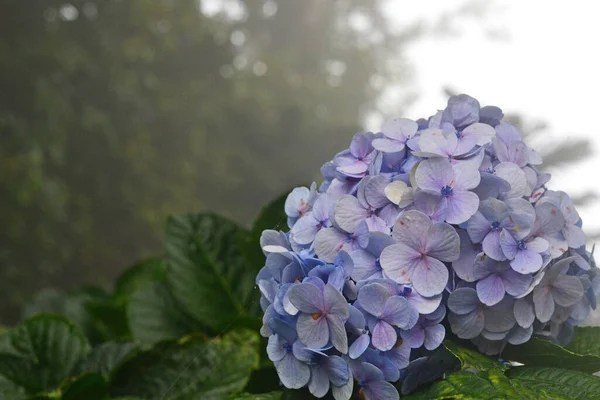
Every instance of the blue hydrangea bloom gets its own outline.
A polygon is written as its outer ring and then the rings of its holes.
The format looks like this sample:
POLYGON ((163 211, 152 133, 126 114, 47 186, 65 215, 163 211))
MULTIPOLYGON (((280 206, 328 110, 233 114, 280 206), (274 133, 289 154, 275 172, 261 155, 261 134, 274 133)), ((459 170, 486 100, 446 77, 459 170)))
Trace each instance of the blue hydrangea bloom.
POLYGON ((471 340, 483 354, 499 354, 507 343, 518 345, 538 336, 563 345, 569 342, 575 328, 596 308, 600 285, 600 274, 591 251, 587 251, 582 222, 571 198, 564 192, 547 190, 550 175, 541 171, 542 156, 526 144, 517 128, 504 120, 503 110, 494 106, 481 106, 477 100, 465 94, 451 97, 446 107, 425 120, 395 119, 385 122, 379 132, 355 133, 348 148, 340 152, 322 166, 323 183, 293 189, 284 203, 290 232, 265 230, 259 239, 266 263, 256 276, 263 316, 261 334, 268 338, 267 352, 285 388, 307 388, 318 399, 330 392, 336 400, 349 400, 356 384, 363 399, 399 399, 396 381, 400 381, 403 395, 424 382, 439 377, 446 366, 440 365, 433 351, 441 345, 448 329, 459 338, 471 340))

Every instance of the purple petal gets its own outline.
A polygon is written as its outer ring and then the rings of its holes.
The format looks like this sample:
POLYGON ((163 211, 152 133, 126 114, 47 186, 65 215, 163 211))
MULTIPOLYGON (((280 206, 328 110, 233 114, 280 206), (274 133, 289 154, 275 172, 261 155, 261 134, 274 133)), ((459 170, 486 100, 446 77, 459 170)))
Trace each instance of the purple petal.
POLYGON ((432 351, 440 346, 445 336, 445 330, 444 326, 440 324, 436 324, 425 329, 425 337, 424 344, 426 349, 432 351))
POLYGON ((388 358, 394 365, 398 369, 402 369, 406 368, 409 364, 410 361, 411 347, 407 344, 403 342, 399 345, 397 344, 389 351, 384 353, 384 357, 388 358))
POLYGON ((383 134, 387 137, 401 141, 404 141, 416 133, 418 129, 418 125, 416 122, 406 118, 398 118, 396 119, 387 120, 382 126, 381 130, 383 134))
POLYGON ((351 364, 352 373, 356 380, 360 382, 373 382, 380 381, 384 380, 384 376, 383 372, 372 364, 366 362, 362 362, 359 364, 351 364))
POLYGON ((363 158, 373 151, 371 144, 372 138, 372 134, 368 134, 356 133, 353 137, 350 147, 350 152, 354 157, 359 158, 359 157, 363 158))
POLYGON ((299 219, 294 225, 291 230, 291 236, 292 240, 301 245, 307 245, 313 242, 317 233, 320 230, 321 226, 320 222, 315 219, 312 215, 309 214, 299 219))
POLYGON ((351 359, 355 359, 361 356, 370 344, 370 337, 368 333, 367 334, 363 334, 358 337, 352 344, 349 349, 349 356, 351 359))
POLYGON ((502 198, 506 199, 522 197, 527 193, 528 187, 525 175, 521 168, 514 164, 509 162, 503 162, 494 167, 496 176, 502 178, 510 184, 510 190, 506 192, 502 192, 502 198))
POLYGON ((462 130, 463 136, 459 139, 456 151, 457 154, 465 154, 471 150, 476 145, 482 146, 491 142, 492 137, 496 135, 494 128, 486 124, 480 123, 475 123, 468 126, 462 130))
POLYGON ((502 251, 505 256, 510 260, 514 259, 516 257, 518 250, 518 244, 516 240, 512 236, 509 232, 503 229, 500 235, 500 239, 499 240, 502 251))
POLYGON ((366 249, 368 252, 375 256, 380 256, 384 248, 391 245, 396 242, 388 235, 384 234, 380 232, 373 232, 369 234, 369 240, 366 249))
POLYGON ((362 388, 361 391, 364 395, 366 400, 378 400, 382 399, 391 400, 399 400, 399 396, 398 392, 394 386, 388 382, 384 381, 376 381, 368 384, 368 386, 362 388))
POLYGON ((415 268, 421 261, 421 253, 403 244, 399 243, 385 248, 381 254, 380 261, 383 270, 388 277, 399 283, 404 284, 411 283, 411 279, 415 268))
POLYGON ((566 224, 563 229, 562 232, 566 239, 568 243, 569 247, 578 248, 585 245, 587 239, 585 234, 582 229, 575 225, 571 224, 566 224))
POLYGON ((397 335, 395 329, 391 325, 384 321, 379 321, 375 326, 372 335, 372 343, 374 347, 380 350, 385 351, 390 350, 395 344, 397 340, 397 335))
POLYGON ((357 198, 347 194, 339 199, 336 204, 334 214, 337 225, 343 230, 347 232, 354 232, 359 223, 366 219, 369 215, 367 210, 361 206, 357 198))
POLYGON ((437 295, 443 292, 448 281, 448 271, 445 265, 438 260, 427 256, 424 256, 414 268, 411 279, 414 287, 421 295, 428 297, 437 295))
POLYGON ((425 250, 425 254, 442 261, 449 262, 457 260, 460 255, 460 239, 455 229, 450 225, 443 223, 436 223, 429 229, 427 239, 425 250))
MULTIPOLYGON (((491 231, 491 225, 489 220, 478 210, 467 222, 467 231, 472 242, 477 243, 481 243, 489 232, 491 231)), ((482 206, 483 205, 486 200, 482 202, 482 206)))
POLYGON ((532 276, 528 274, 521 274, 511 269, 502 272, 502 277, 505 289, 508 294, 512 296, 518 296, 526 292, 531 284, 532 280, 532 276))
POLYGON ((365 221, 368 227, 369 232, 382 232, 386 234, 390 234, 390 230, 389 228, 384 220, 375 215, 372 215, 365 219, 365 221))
POLYGON ((508 123, 503 122, 495 127, 497 133, 497 137, 504 143, 508 146, 514 142, 521 141, 522 138, 517 129, 512 125, 508 123))
POLYGON ((439 191, 434 193, 434 192, 420 190, 414 194, 414 198, 415 208, 428 216, 435 222, 440 222, 444 220, 446 209, 447 202, 442 202, 442 197, 439 191))
POLYGON ((448 307, 453 313, 461 315, 467 314, 472 312, 481 305, 480 303, 475 289, 467 287, 463 287, 455 290, 451 293, 448 299, 448 307))
POLYGON ((526 249, 517 252, 515 258, 510 262, 511 268, 518 272, 523 274, 527 274, 537 272, 541 268, 543 263, 542 258, 539 253, 526 249))
POLYGON ((320 398, 326 395, 329 390, 330 384, 328 374, 324 365, 317 364, 311 367, 311 376, 308 387, 310 393, 315 397, 320 398))
POLYGON ((368 171, 368 166, 364 161, 358 160, 353 157, 349 156, 343 156, 341 157, 336 157, 335 161, 338 165, 336 169, 338 171, 345 175, 352 177, 362 177, 368 171))
POLYGON ((418 313, 425 315, 430 314, 436 310, 439 306, 441 302, 442 298, 441 294, 436 296, 428 297, 422 297, 419 293, 415 291, 411 291, 406 297, 410 305, 415 308, 418 313))
POLYGON ((373 208, 378 209, 386 205, 390 202, 387 197, 385 191, 386 186, 390 184, 389 180, 383 176, 379 175, 373 177, 367 182, 365 190, 365 197, 368 204, 373 208))
POLYGON ((505 294, 505 290, 504 285, 502 279, 497 275, 493 274, 477 282, 476 287, 478 296, 481 302, 489 306, 495 305, 500 302, 503 298, 505 294))
POLYGON ((387 299, 381 318, 390 324, 398 327, 402 329, 408 329, 412 327, 410 325, 412 312, 412 308, 404 297, 398 296, 392 296, 387 299))
POLYGON ((563 216, 558 207, 551 203, 547 202, 548 203, 538 203, 535 208, 535 212, 536 216, 534 233, 540 236, 552 235, 560 231, 565 226, 565 221, 563 216))
POLYGON ((349 317, 348 304, 347 300, 344 297, 335 287, 330 284, 327 284, 324 289, 323 293, 324 303, 324 310, 331 314, 336 315, 345 321, 349 317))
POLYGON ((432 158, 421 162, 416 169, 415 178, 418 187, 424 190, 429 190, 433 192, 439 192, 440 189, 450 184, 455 179, 454 172, 449 161, 443 158, 432 158))
POLYGON ((310 190, 305 187, 298 187, 293 189, 286 199, 284 207, 286 214, 290 217, 296 218, 308 210, 309 205, 308 203, 308 199, 310 195, 310 190))
POLYGON ((533 291, 533 300, 535 308, 535 313, 538 320, 543 323, 549 321, 552 316, 554 312, 555 306, 554 300, 551 293, 547 289, 546 287, 542 287, 538 286, 533 291))
POLYGON ((524 167, 528 163, 529 159, 529 150, 525 143, 520 141, 518 142, 514 142, 510 144, 508 151, 509 156, 509 160, 520 167, 524 167))
POLYGON ((382 316, 386 302, 390 297, 390 293, 384 286, 377 283, 369 283, 361 288, 358 295, 358 302, 363 309, 372 315, 377 316, 382 316))
POLYGON ((308 314, 302 313, 298 318, 297 325, 298 337, 305 345, 311 348, 321 348, 326 346, 329 340, 329 325, 326 317, 322 315, 318 316, 315 320, 316 314, 308 314))
POLYGON ((524 328, 530 327, 533 323, 535 319, 535 315, 534 311, 533 306, 530 301, 526 298, 516 299, 513 309, 516 320, 519 325, 524 328))
POLYGON ((288 354, 281 360, 274 363, 279 377, 284 386, 291 389, 299 389, 305 386, 309 382, 310 376, 310 370, 308 366, 295 358, 292 354, 288 354))
POLYGON ((419 348, 423 345, 425 338, 425 332, 423 328, 418 324, 415 327, 409 330, 403 331, 401 333, 402 338, 405 343, 412 348, 419 348))
POLYGON ((405 146, 404 142, 396 140, 385 138, 377 138, 373 140, 372 144, 375 149, 383 152, 390 153, 400 152, 400 151, 404 150, 405 146))
POLYGON ((478 101, 472 97, 464 94, 459 95, 451 96, 448 101, 447 106, 443 113, 443 121, 449 122, 453 125, 459 127, 463 127, 479 121, 479 117, 480 105, 478 101))
POLYGON ((363 250, 355 250, 349 254, 354 262, 354 268, 352 272, 351 277, 356 281, 375 278, 382 278, 382 269, 380 265, 378 265, 377 258, 369 253, 363 250))
POLYGON ((346 354, 348 351, 348 341, 346 331, 344 327, 344 322, 338 315, 328 314, 326 317, 329 328, 329 338, 335 348, 343 354, 346 354))
POLYGON ((421 212, 414 210, 410 210, 402 213, 394 226, 392 236, 395 240, 416 250, 423 249, 427 242, 427 235, 432 225, 433 225, 429 217, 421 212))
POLYGON ((552 293, 555 303, 563 307, 568 307, 573 305, 580 301, 583 296, 583 286, 579 277, 564 275, 560 275, 554 282, 552 285, 552 293))
MULTIPOLYGON (((507 259, 502 249, 500 239, 502 231, 491 231, 484 239, 482 244, 482 248, 486 255, 495 260, 499 261, 503 261, 507 259)), ((513 249, 512 246, 508 249, 513 249)), ((512 242, 510 244, 512 245, 512 242)))
POLYGON ((333 262, 340 250, 351 250, 351 245, 348 241, 348 234, 333 227, 329 228, 321 229, 316 236, 313 244, 316 255, 325 262, 333 262))
POLYGON ((463 339, 470 339, 474 338, 480 334, 484 327, 485 318, 482 312, 478 312, 474 311, 463 315, 459 315, 451 313, 447 316, 453 333, 463 339))
POLYGON ((458 163, 451 166, 454 172, 455 180, 454 189, 463 191, 472 189, 476 188, 479 184, 481 179, 480 174, 477 168, 473 166, 468 163, 458 163))
POLYGON ((465 222, 476 213, 479 205, 479 198, 475 193, 467 191, 454 190, 453 194, 448 199, 445 221, 451 224, 460 224, 465 222))

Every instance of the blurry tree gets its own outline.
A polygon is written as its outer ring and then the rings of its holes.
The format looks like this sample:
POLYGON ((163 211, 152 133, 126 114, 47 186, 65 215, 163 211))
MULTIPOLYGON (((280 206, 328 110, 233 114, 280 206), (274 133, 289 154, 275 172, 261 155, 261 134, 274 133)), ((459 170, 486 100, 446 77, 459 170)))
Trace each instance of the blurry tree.
POLYGON ((363 115, 374 106, 383 84, 400 83, 405 74, 401 50, 414 32, 413 27, 392 30, 379 11, 379 1, 359 0, 331 1, 215 0, 5 0, 0 3, 0 221, 0 323, 12 322, 17 318, 16 307, 41 286, 69 287, 84 282, 105 283, 132 261, 160 250, 161 227, 167 214, 210 209, 247 224, 261 205, 290 187, 314 179, 319 166, 348 141, 363 115))

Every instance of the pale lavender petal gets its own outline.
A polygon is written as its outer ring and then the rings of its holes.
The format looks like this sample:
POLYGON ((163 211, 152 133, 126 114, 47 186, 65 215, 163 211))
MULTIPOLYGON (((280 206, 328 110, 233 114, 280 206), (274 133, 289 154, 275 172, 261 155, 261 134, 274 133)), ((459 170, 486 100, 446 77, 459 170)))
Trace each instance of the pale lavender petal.
POLYGON ((308 199, 310 195, 310 190, 305 187, 298 187, 293 189, 286 199, 284 207, 286 214, 290 217, 294 217, 296 218, 308 210, 309 205, 308 203, 308 199))
POLYGON ((518 250, 518 244, 516 240, 512 236, 509 232, 503 229, 500 235, 500 239, 499 240, 502 251, 505 256, 510 260, 514 259, 516 257, 518 250))
POLYGON ((491 224, 489 220, 478 210, 467 222, 467 231, 470 238, 472 242, 477 243, 481 243, 489 232, 491 231, 491 224))
POLYGON ((384 321, 379 321, 375 326, 372 332, 372 343, 374 347, 380 350, 385 351, 390 350, 395 344, 397 340, 397 335, 395 329, 391 325, 384 321))
POLYGON ((384 220, 375 215, 372 215, 365 219, 366 223, 370 232, 382 232, 386 234, 390 234, 390 230, 389 228, 384 220))
POLYGON ((289 291, 289 298, 291 303, 299 310, 305 313, 318 313, 325 310, 325 304, 323 294, 315 285, 308 283, 302 283, 293 286, 289 291))
POLYGON ((447 204, 447 202, 442 202, 442 197, 438 190, 436 193, 428 191, 420 190, 414 194, 414 200, 415 208, 419 211, 425 214, 430 217, 434 221, 443 221, 446 211, 445 207, 447 204))
POLYGON ((410 361, 411 347, 403 341, 400 345, 396 344, 390 351, 384 353, 384 357, 388 358, 394 365, 398 369, 404 369, 409 365, 410 361))
POLYGON ((504 284, 505 289, 508 294, 512 296, 518 296, 526 292, 531 284, 533 277, 529 274, 521 274, 511 269, 502 272, 502 277, 504 284))
POLYGON ((390 383, 382 380, 383 381, 378 381, 369 383, 368 386, 362 388, 361 391, 363 393, 366 400, 377 400, 381 399, 392 400, 399 400, 399 396, 398 392, 394 386, 390 383))
POLYGON ((411 283, 411 278, 416 267, 421 261, 421 254, 412 248, 400 243, 386 247, 383 251, 380 258, 380 262, 384 272, 388 277, 399 283, 404 284, 411 283))
POLYGON ((363 309, 374 316, 381 316, 386 302, 390 296, 390 292, 382 285, 378 283, 369 283, 361 288, 358 295, 358 302, 363 309))
POLYGON ((309 391, 314 397, 320 398, 326 395, 329 390, 330 384, 328 374, 324 365, 317 364, 311 367, 311 377, 308 386, 309 391))
POLYGON ((579 277, 564 275, 560 275, 554 282, 552 285, 552 293, 555 303, 563 307, 568 307, 573 305, 580 301, 583 296, 583 286, 579 277))
POLYGON ((533 273, 538 271, 542 267, 543 261, 541 256, 539 253, 526 249, 517 252, 515 258, 510 262, 511 268, 520 273, 525 274, 533 273))
POLYGON ((513 345, 518 345, 526 343, 531 337, 533 333, 533 325, 526 328, 523 328, 519 326, 515 326, 517 327, 513 328, 508 336, 508 342, 513 345))
POLYGON ((348 304, 347 300, 344 297, 335 287, 330 284, 327 284, 324 289, 323 294, 325 311, 326 311, 330 314, 336 315, 345 321, 349 317, 348 304))
POLYGON ((430 314, 436 310, 439 306, 441 302, 442 298, 442 293, 436 296, 428 297, 422 297, 419 293, 415 291, 410 291, 412 292, 408 295, 406 297, 410 305, 416 309, 418 313, 425 315, 430 314))
POLYGON ((444 326, 440 324, 435 324, 437 325, 430 326, 425 329, 425 336, 424 345, 426 349, 432 351, 440 346, 445 336, 445 330, 444 326))
POLYGON ((292 354, 288 354, 281 360, 274 363, 279 377, 284 386, 291 389, 299 389, 305 386, 309 382, 310 376, 310 370, 308 366, 295 358, 292 354))
POLYGON ((452 165, 455 177, 454 189, 462 191, 473 189, 479 185, 481 177, 477 167, 473 166, 468 163, 457 163, 452 165))
POLYGON ((555 309, 555 303, 551 293, 547 289, 546 287, 541 287, 537 286, 533 291, 533 300, 535 308, 535 312, 536 316, 540 322, 544 323, 550 320, 555 309))
POLYGON ((517 129, 513 125, 503 122, 495 127, 497 133, 497 137, 508 146, 514 142, 521 141, 522 138, 517 129))
POLYGON ((467 191, 454 190, 453 194, 448 197, 448 201, 445 219, 449 224, 461 224, 469 220, 469 218, 476 213, 479 205, 479 198, 475 193, 467 191))
POLYGON ((529 150, 525 143, 520 141, 516 142, 510 144, 508 151, 510 161, 514 163, 520 167, 524 167, 528 163, 529 157, 529 150))
POLYGON ((393 153, 398 152, 404 150, 405 146, 404 142, 396 140, 385 138, 375 138, 372 143, 373 147, 377 150, 388 153, 393 153))
POLYGON ((481 247, 472 243, 466 231, 459 229, 458 232, 460 240, 460 255, 459 259, 453 262, 452 265, 454 272, 462 279, 471 282, 475 280, 474 275, 473 277, 475 259, 481 251, 481 247))
POLYGON ((416 169, 415 178, 418 187, 424 190, 429 190, 433 192, 439 192, 444 187, 450 184, 455 179, 454 172, 449 161, 443 158, 432 158, 421 162, 416 169))
POLYGON ((360 248, 364 248, 368 245, 370 234, 367 224, 363 220, 356 228, 352 236, 352 240, 348 242, 348 248, 342 249, 348 251, 354 250, 360 248))
POLYGON ((358 160, 352 157, 337 157, 335 160, 338 165, 337 170, 338 171, 346 175, 353 177, 361 177, 367 172, 368 168, 368 164, 360 160, 358 160))
POLYGON ((338 315, 328 314, 326 317, 329 328, 329 338, 335 348, 343 354, 346 354, 348 351, 348 341, 346 332, 344 326, 344 322, 338 315))
POLYGON ((537 237, 527 242, 527 249, 539 253, 546 251, 548 249, 549 245, 548 241, 542 238, 537 237))
POLYGON ((446 266, 438 260, 428 256, 424 256, 416 266, 415 266, 411 277, 413 286, 420 294, 427 297, 437 295, 443 292, 448 281, 449 274, 446 266))
POLYGON ((389 180, 383 176, 380 175, 372 177, 368 182, 365 189, 365 197, 368 204, 372 207, 376 209, 381 208, 386 205, 390 202, 386 195, 385 190, 386 186, 390 184, 389 180))
POLYGON ((470 312, 470 313, 462 315, 451 313, 448 316, 448 321, 454 334, 463 339, 473 339, 481 333, 484 327, 485 318, 482 312, 470 312))
POLYGON ((479 253, 474 260, 473 274, 472 275, 474 280, 479 280, 497 272, 497 270, 501 264, 495 260, 483 253, 479 253))
MULTIPOLYGON (((500 241, 502 231, 491 231, 484 239, 482 244, 482 248, 486 255, 497 261, 503 261, 507 259, 502 249, 500 241)), ((512 249, 512 247, 509 248, 512 249)))
POLYGON ((575 225, 571 224, 566 224, 562 230, 564 236, 568 243, 569 247, 578 248, 585 245, 587 239, 585 234, 582 229, 575 225))
POLYGON ((388 298, 384 306, 384 309, 381 318, 390 324, 398 327, 402 329, 408 329, 413 326, 409 326, 411 320, 412 308, 404 297, 398 296, 393 296, 388 298))
POLYGON ((467 314, 472 312, 480 306, 480 303, 475 289, 467 287, 463 287, 455 290, 451 293, 448 299, 448 307, 453 313, 461 315, 467 314))
POLYGON ((465 148, 469 145, 464 145, 460 142, 468 140, 474 140, 476 145, 482 146, 491 142, 492 138, 497 134, 494 128, 487 124, 481 123, 473 123, 462 130, 463 133, 462 140, 459 140, 459 149, 461 150, 461 154, 463 154, 470 150, 470 149, 465 148))
POLYGON ((358 200, 355 196, 347 195, 340 198, 335 205, 334 217, 337 224, 341 229, 347 232, 354 232, 359 223, 366 219, 369 215, 368 211, 360 205, 358 200))
POLYGON ((423 328, 419 325, 418 325, 413 328, 405 331, 401 331, 401 336, 403 340, 406 344, 412 348, 419 348, 423 345, 425 338, 425 332, 423 328))
POLYGON ((349 348, 349 352, 348 354, 351 359, 355 359, 361 356, 370 344, 370 338, 369 334, 362 334, 355 340, 349 348))
POLYGON ((557 206, 549 202, 544 203, 538 203, 535 208, 536 217, 535 220, 535 234, 542 236, 551 235, 560 231, 565 225, 565 219, 557 206))
POLYGON ((390 203, 379 210, 378 215, 383 221, 385 221, 386 225, 390 227, 394 225, 397 219, 400 212, 399 206, 390 203))
POLYGON ((298 337, 305 345, 311 348, 321 348, 327 345, 329 338, 329 325, 326 317, 322 315, 318 316, 315 320, 314 315, 302 313, 298 318, 297 325, 298 337))
POLYGON ((321 228, 322 227, 319 221, 318 221, 311 215, 309 214, 301 218, 295 223, 290 232, 292 240, 301 245, 306 245, 312 243, 314 240, 316 235, 321 228))
POLYGON ((449 262, 457 260, 460 255, 460 239, 455 229, 451 226, 445 223, 435 223, 429 230, 427 236, 427 240, 425 248, 425 254, 442 261, 449 262))
POLYGON ((348 250, 351 245, 347 242, 348 234, 333 227, 329 228, 321 229, 316 236, 313 244, 315 252, 319 258, 326 262, 333 262, 340 250, 348 250))
POLYGON ((427 236, 432 223, 428 216, 416 210, 410 210, 402 213, 394 225, 392 236, 395 240, 416 250, 423 249, 427 241, 427 236))
POLYGON ((496 333, 508 331, 517 323, 513 313, 514 303, 514 299, 505 296, 502 301, 495 305, 490 307, 484 308, 485 322, 485 329, 491 332, 495 332, 496 333))
POLYGON ((527 184, 526 177, 520 167, 515 164, 508 162, 503 162, 494 167, 497 176, 507 181, 510 185, 510 190, 506 192, 501 192, 501 197, 505 199, 523 197, 527 192, 529 188, 527 184))
POLYGON ((348 364, 342 357, 335 355, 328 357, 325 362, 326 369, 329 379, 334 386, 341 386, 346 384, 350 377, 350 373, 348 364))
POLYGON ((503 299, 505 294, 505 290, 504 285, 502 279, 497 275, 493 274, 477 282, 476 287, 478 296, 482 303, 486 304, 487 306, 491 306, 497 304, 503 299))
POLYGON ((479 210, 483 215, 488 222, 488 224, 492 222, 498 222, 502 221, 506 218, 508 214, 509 208, 507 204, 499 200, 491 198, 481 202, 479 210))
POLYGON ((372 134, 368 134, 356 133, 353 137, 350 147, 350 152, 354 157, 359 158, 359 157, 363 158, 373 151, 373 149, 371 145, 371 141, 373 136, 372 134))
POLYGON ((269 359, 274 362, 279 361, 287 354, 287 350, 284 347, 285 341, 280 338, 279 335, 276 334, 269 337, 266 351, 269 359))
POLYGON ((384 122, 381 128, 381 132, 387 137, 395 139, 400 141, 404 141, 416 133, 418 129, 418 125, 415 121, 405 118, 396 118, 384 122))
POLYGON ((363 279, 382 278, 382 270, 381 266, 377 263, 377 258, 369 253, 363 250, 356 250, 349 253, 354 262, 354 268, 352 272, 351 277, 356 281, 365 280, 363 279))
POLYGON ((535 319, 535 315, 533 305, 528 298, 522 298, 515 301, 513 309, 516 321, 521 327, 525 328, 530 327, 533 323, 535 319))

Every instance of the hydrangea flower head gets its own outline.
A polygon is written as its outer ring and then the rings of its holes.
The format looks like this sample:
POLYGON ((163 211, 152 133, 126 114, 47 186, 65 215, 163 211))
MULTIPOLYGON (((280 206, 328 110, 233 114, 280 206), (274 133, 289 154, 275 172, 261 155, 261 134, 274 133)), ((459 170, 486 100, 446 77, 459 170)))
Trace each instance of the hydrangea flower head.
POLYGON ((336 400, 349 400, 356 384, 360 395, 367 400, 399 398, 397 387, 412 388, 420 368, 427 368, 432 352, 441 345, 448 330, 460 338, 470 340, 485 354, 499 354, 507 343, 520 344, 537 335, 565 345, 574 330, 596 306, 596 296, 600 291, 600 275, 591 252, 586 251, 582 222, 568 194, 547 189, 550 175, 539 171, 542 155, 527 146, 517 128, 503 120, 503 112, 496 106, 481 107, 477 100, 467 95, 451 96, 445 109, 426 119, 412 120, 403 117, 385 122, 379 132, 355 133, 347 150, 343 150, 322 166, 323 183, 294 189, 284 203, 290 232, 264 231, 260 243, 267 261, 256 277, 264 313, 261 334, 268 338, 267 353, 285 387, 297 389, 305 386, 318 399, 330 392, 336 400))

